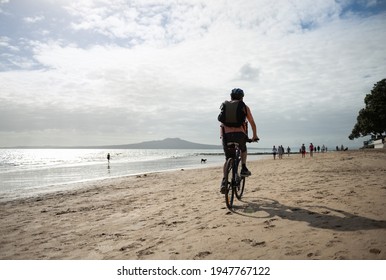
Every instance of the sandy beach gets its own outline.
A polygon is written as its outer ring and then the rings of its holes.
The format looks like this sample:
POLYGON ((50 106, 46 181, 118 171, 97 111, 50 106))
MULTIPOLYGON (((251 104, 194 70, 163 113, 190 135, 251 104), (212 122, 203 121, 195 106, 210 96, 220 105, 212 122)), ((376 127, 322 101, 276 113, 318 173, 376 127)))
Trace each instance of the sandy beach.
POLYGON ((235 210, 231 212, 225 207, 224 196, 219 193, 219 186, 222 176, 221 168, 209 168, 148 174, 79 184, 79 189, 0 203, 0 259, 72 259, 85 260, 124 259, 139 260, 146 259, 181 260, 230 259, 300 260, 315 259, 332 260, 337 259, 386 260, 386 150, 381 150, 319 153, 302 159, 300 155, 285 156, 282 160, 270 158, 249 162, 248 166, 253 175, 247 179, 246 188, 242 201, 235 201, 235 210))

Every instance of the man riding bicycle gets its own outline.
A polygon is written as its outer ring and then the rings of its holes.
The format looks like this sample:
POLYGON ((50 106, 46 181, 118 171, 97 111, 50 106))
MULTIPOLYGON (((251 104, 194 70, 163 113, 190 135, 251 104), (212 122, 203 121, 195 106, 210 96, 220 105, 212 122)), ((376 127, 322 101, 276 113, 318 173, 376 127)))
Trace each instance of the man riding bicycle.
MULTIPOLYGON (((221 112, 218 119, 221 123, 221 135, 223 147, 226 159, 232 157, 232 153, 227 144, 233 142, 238 143, 241 151, 241 161, 242 163, 241 176, 250 176, 251 173, 246 166, 247 154, 247 150, 246 143, 248 139, 248 124, 246 120, 250 123, 253 133, 252 141, 256 141, 259 140, 255 122, 249 107, 243 102, 244 94, 243 90, 239 88, 234 88, 231 92, 231 100, 223 103, 221 107, 221 112)), ((226 175, 226 160, 223 169, 224 174, 221 186, 221 193, 225 193, 226 187, 225 177, 226 175)))

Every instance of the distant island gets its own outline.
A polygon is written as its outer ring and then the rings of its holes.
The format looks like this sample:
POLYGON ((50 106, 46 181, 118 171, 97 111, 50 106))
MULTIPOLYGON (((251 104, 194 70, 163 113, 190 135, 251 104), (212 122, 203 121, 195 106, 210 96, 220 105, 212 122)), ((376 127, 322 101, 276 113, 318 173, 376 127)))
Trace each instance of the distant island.
POLYGON ((178 138, 167 138, 163 140, 149 141, 134 144, 116 145, 106 146, 102 146, 99 148, 110 149, 222 149, 222 146, 218 145, 212 145, 202 144, 191 142, 178 138))
POLYGON ((17 149, 222 149, 222 146, 218 145, 212 145, 202 144, 191 142, 177 138, 167 138, 163 140, 149 141, 132 144, 115 145, 95 146, 24 146, 10 147, 17 149))

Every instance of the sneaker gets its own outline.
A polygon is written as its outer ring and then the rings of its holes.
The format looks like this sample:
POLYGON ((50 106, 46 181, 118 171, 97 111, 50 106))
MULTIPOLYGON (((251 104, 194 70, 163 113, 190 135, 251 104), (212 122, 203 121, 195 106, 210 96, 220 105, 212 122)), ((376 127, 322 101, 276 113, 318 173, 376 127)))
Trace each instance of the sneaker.
POLYGON ((242 168, 240 174, 241 176, 246 177, 250 176, 251 174, 251 172, 245 167, 246 168, 242 168))
POLYGON ((225 194, 226 192, 227 185, 226 184, 225 178, 223 178, 221 185, 221 189, 220 190, 221 194, 225 194))

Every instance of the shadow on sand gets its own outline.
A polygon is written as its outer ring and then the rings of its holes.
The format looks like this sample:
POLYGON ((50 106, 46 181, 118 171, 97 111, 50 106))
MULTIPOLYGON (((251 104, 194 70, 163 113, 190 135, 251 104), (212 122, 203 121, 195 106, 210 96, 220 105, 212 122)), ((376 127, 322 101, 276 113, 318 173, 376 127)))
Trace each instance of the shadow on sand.
POLYGON ((351 231, 377 229, 386 229, 386 221, 380 220, 376 220, 360 216, 356 214, 349 213, 344 211, 323 206, 308 205, 301 207, 293 207, 282 204, 275 200, 261 197, 256 198, 244 198, 238 203, 242 202, 242 205, 234 205, 233 213, 244 216, 253 218, 262 219, 277 217, 284 219, 304 222, 308 223, 311 227, 336 230, 341 231, 351 231))

